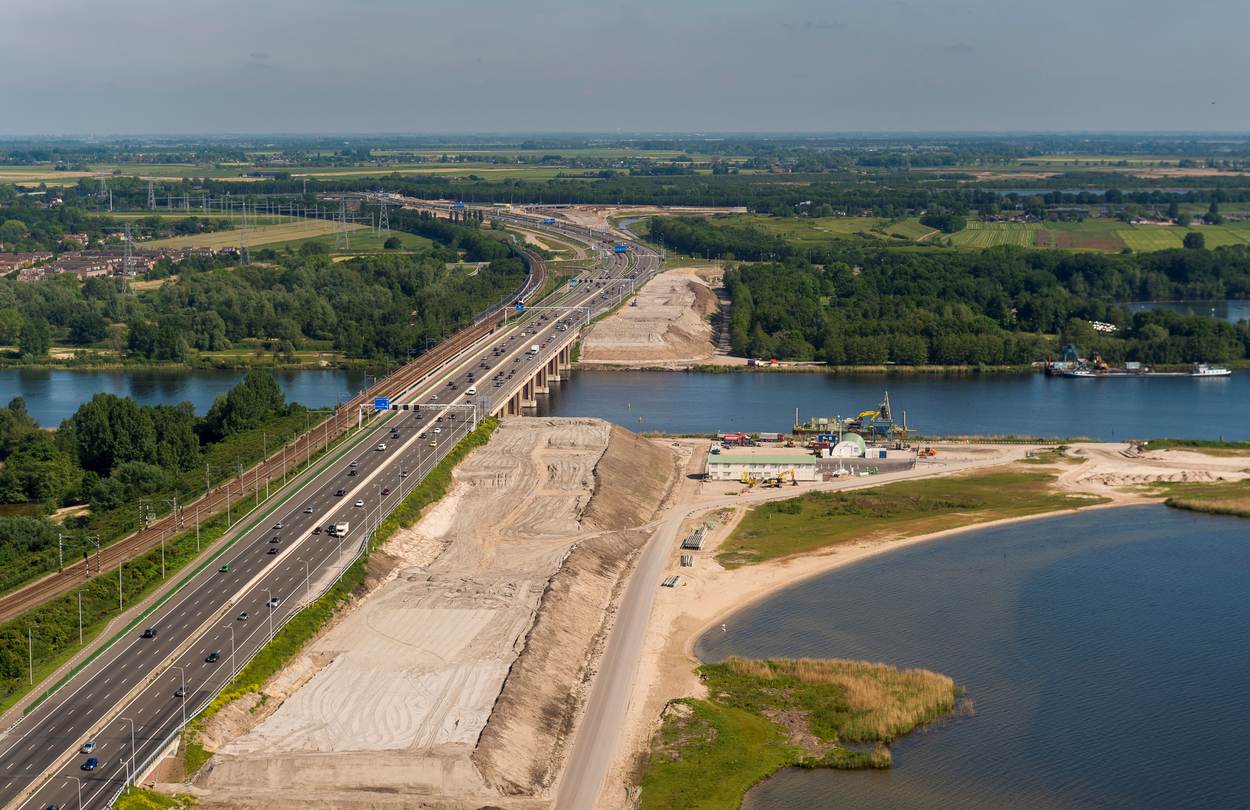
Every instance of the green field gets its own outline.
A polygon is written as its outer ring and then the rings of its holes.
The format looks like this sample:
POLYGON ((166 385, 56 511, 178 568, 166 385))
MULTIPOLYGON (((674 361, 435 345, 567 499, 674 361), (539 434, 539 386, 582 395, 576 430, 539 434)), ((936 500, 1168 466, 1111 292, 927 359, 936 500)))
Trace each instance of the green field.
MULTIPOLYGON (((270 225, 259 226, 248 229, 247 242, 249 248, 290 243, 329 234, 332 241, 338 225, 335 221, 298 219, 270 225)), ((194 248, 207 247, 216 250, 239 246, 242 235, 238 228, 232 230, 153 240, 141 244, 146 248, 194 248)), ((367 226, 351 223, 346 226, 353 231, 363 229, 368 230, 367 226)))
POLYGON ((263 247, 279 250, 285 249, 298 250, 306 243, 314 242, 322 244, 332 255, 354 255, 389 252, 384 247, 385 241, 391 237, 399 238, 402 246, 399 250, 415 252, 427 252, 433 244, 430 239, 413 234, 397 231, 378 233, 366 226, 356 226, 348 235, 348 249, 335 248, 336 240, 333 227, 316 235, 291 238, 272 242, 264 243, 263 247))
POLYGON ((724 544, 716 559, 729 568, 810 552, 847 542, 913 536, 1006 518, 1081 507, 1104 502, 1103 498, 1067 494, 1053 489, 1054 476, 1043 472, 999 471, 895 483, 854 491, 808 493, 793 499, 762 504, 750 510, 724 544))
POLYGON ((965 247, 986 248, 1001 245, 1014 245, 1024 247, 1033 247, 1036 241, 1037 233, 1041 226, 1033 223, 1005 223, 970 221, 965 229, 948 236, 951 242, 957 246, 965 247))

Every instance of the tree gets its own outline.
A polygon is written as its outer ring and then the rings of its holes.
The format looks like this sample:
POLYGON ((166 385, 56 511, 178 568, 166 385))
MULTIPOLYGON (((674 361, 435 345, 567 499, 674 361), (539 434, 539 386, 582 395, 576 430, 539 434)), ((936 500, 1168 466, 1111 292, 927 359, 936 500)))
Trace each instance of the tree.
POLYGON ((225 394, 217 398, 204 419, 201 430, 203 437, 209 441, 218 441, 226 437, 256 427, 265 421, 288 411, 284 396, 270 370, 251 369, 242 381, 225 394))
POLYGON ((1183 245, 1186 249, 1195 250, 1201 250, 1205 248, 1205 237, 1203 233, 1192 231, 1185 235, 1183 241, 1183 245))
POLYGON ((27 225, 23 221, 15 219, 7 219, 0 226, 0 243, 10 250, 13 250, 13 244, 22 240, 28 231, 27 225))
POLYGON ((1180 216, 1180 210, 1178 202, 1176 200, 1172 200, 1169 204, 1167 214, 1169 218, 1174 221, 1180 216))
POLYGON ((1219 204, 1216 200, 1212 200, 1206 213, 1203 218, 1205 222, 1213 225, 1223 223, 1223 217, 1220 211, 1219 204))
POLYGON ((402 248, 402 241, 396 236, 391 236, 385 240, 383 245, 384 249, 391 250, 402 248))
POLYGON ((21 314, 17 309, 11 308, 0 309, 0 343, 9 344, 16 343, 22 331, 23 319, 21 314))
POLYGON ((84 310, 71 317, 68 325, 70 341, 81 346, 102 341, 107 335, 107 323, 101 315, 93 310, 84 310))
POLYGON ((38 358, 46 356, 51 344, 50 330, 46 321, 37 317, 27 319, 23 325, 19 338, 19 346, 22 356, 30 358, 38 358))

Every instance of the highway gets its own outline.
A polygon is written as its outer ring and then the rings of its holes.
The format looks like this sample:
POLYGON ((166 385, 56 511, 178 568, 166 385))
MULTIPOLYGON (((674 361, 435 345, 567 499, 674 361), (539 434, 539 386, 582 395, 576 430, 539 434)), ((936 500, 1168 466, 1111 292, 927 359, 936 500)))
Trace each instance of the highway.
MULTIPOLYGON (((235 542, 133 630, 102 653, 0 740, 0 802, 24 808, 106 807, 127 780, 132 763, 141 769, 174 737, 184 720, 198 713, 277 629, 329 580, 350 564, 369 530, 375 527, 472 427, 472 405, 480 416, 492 412, 573 336, 587 317, 584 311, 535 313, 462 343, 450 363, 421 383, 409 385, 401 401, 415 409, 382 412, 344 446, 333 449, 322 471, 292 482, 235 542), (331 537, 324 528, 339 521, 351 524, 345 537, 331 537), (99 761, 92 771, 81 768, 90 755, 99 761), (95 747, 90 753, 77 753, 89 738, 95 747), (527 355, 531 345, 543 347, 537 356, 527 355)), ((617 304, 619 280, 644 278, 659 268, 659 256, 636 244, 630 254, 610 254, 604 269, 583 273, 576 287, 561 286, 540 303, 545 306, 589 307, 591 314, 617 304)))

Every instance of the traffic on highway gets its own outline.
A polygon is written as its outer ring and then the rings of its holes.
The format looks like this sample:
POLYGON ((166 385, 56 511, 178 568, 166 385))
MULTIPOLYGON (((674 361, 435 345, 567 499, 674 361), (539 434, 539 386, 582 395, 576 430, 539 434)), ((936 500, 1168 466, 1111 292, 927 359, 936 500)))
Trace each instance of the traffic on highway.
MULTIPOLYGON (((617 284, 643 280, 659 268, 659 255, 637 244, 631 253, 608 252, 600 269, 581 274, 576 285, 560 287, 542 300, 538 312, 517 311, 517 318, 469 344, 439 371, 413 386, 349 440, 275 496, 227 550, 208 561, 162 604, 105 650, 0 739, 0 801, 25 808, 105 807, 175 739, 183 724, 201 710, 296 612, 327 589, 358 556, 369 534, 484 415, 494 413, 597 312, 618 304, 617 284)), ((605 235, 564 229, 564 234, 603 241, 605 235)))

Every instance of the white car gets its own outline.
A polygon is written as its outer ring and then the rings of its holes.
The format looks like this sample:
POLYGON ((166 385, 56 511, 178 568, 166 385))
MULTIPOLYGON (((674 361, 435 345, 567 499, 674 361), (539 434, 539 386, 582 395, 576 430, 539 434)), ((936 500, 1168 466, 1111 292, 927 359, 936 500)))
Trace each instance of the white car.
POLYGON ((267 604, 271 608, 275 608, 279 606, 282 600, 278 597, 272 597, 267 604))
POLYGON ((96 742, 88 740, 84 744, 80 750, 80 754, 89 754, 93 753, 96 749, 96 742))
POLYGON ((357 499, 355 502, 354 506, 357 508, 362 508, 364 507, 364 503, 363 499, 357 499))
POLYGON ((438 434, 442 432, 441 427, 436 426, 433 430, 434 433, 438 434))
POLYGON ((380 443, 374 448, 378 451, 385 451, 387 446, 385 443, 380 443))

